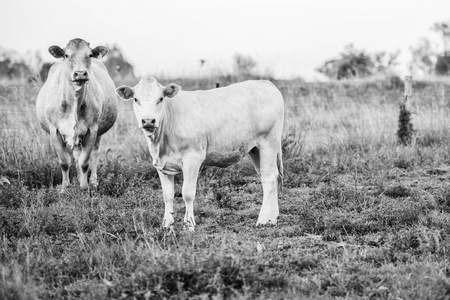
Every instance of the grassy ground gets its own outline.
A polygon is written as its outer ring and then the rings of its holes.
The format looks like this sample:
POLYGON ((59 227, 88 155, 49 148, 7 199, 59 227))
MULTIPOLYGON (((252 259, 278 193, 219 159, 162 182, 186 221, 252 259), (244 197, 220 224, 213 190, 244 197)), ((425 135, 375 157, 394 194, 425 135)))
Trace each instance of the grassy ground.
MULTIPOLYGON (((286 99, 286 119, 283 143, 285 171, 285 184, 280 200, 280 215, 277 227, 254 227, 263 197, 261 185, 248 160, 227 169, 205 168, 201 171, 195 208, 197 225, 195 234, 181 229, 184 205, 181 195, 181 176, 176 179, 176 237, 160 229, 164 209, 159 181, 150 164, 149 155, 128 103, 121 102, 119 119, 113 130, 105 135, 101 149, 98 190, 83 193, 75 183, 66 194, 58 194, 61 174, 47 138, 36 122, 33 107, 39 86, 6 83, 0 87, 0 176, 6 176, 12 184, 0 185, 0 299, 190 299, 195 298, 232 299, 327 299, 331 298, 372 299, 450 299, 450 202, 449 101, 448 86, 439 82, 416 83, 412 105, 415 136, 411 146, 399 146, 396 141, 398 106, 402 96, 403 83, 393 80, 356 82, 308 84, 291 82, 276 82, 286 99)), ((187 90, 199 87, 213 87, 213 82, 193 81, 177 81, 187 90)))

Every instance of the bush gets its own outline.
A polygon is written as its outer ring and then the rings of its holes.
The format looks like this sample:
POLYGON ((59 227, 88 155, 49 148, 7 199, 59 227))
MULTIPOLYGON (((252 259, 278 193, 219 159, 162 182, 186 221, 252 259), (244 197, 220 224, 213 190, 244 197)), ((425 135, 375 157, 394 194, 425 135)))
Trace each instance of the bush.
POLYGON ((397 65, 398 56, 400 52, 392 53, 381 52, 370 54, 363 50, 356 49, 352 44, 345 47, 344 52, 340 53, 340 58, 326 61, 324 65, 318 68, 317 71, 332 79, 338 79, 336 80, 355 78, 364 78, 378 74, 385 74, 390 72, 393 66, 397 65))

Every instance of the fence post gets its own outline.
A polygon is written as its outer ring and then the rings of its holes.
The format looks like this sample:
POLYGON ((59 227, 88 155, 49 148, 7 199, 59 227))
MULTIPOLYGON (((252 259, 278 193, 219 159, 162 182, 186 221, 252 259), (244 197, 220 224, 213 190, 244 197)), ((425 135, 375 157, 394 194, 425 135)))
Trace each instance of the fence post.
POLYGON ((410 110, 410 100, 412 96, 412 80, 413 80, 412 76, 405 76, 405 80, 404 97, 404 101, 406 109, 410 110))
POLYGON ((411 143, 413 134, 414 132, 413 127, 411 122, 410 101, 412 94, 412 76, 405 76, 405 80, 404 97, 403 101, 400 105, 399 120, 398 130, 397 132, 398 140, 401 144, 406 145, 411 143))
POLYGON ((441 82, 440 86, 441 92, 440 94, 441 98, 441 106, 443 107, 447 107, 448 105, 448 100, 447 100, 450 94, 450 85, 448 85, 448 82, 441 82))

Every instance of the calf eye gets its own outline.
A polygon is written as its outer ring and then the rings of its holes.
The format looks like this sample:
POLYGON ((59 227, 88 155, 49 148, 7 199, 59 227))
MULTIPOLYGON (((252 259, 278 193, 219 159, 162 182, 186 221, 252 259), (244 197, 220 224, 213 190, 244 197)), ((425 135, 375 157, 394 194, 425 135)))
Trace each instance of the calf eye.
POLYGON ((70 56, 68 54, 64 54, 64 57, 67 58, 70 56))
POLYGON ((89 58, 92 58, 93 56, 92 52, 90 55, 89 53, 89 58))
POLYGON ((162 96, 159 100, 159 102, 162 102, 163 101, 163 97, 162 96))
POLYGON ((137 98, 133 98, 136 103, 139 104, 139 100, 137 98))

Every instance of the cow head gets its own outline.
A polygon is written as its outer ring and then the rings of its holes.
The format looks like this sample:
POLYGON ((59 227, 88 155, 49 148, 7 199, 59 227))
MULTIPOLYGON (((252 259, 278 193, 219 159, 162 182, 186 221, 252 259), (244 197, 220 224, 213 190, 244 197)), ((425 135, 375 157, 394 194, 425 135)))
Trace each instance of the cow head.
POLYGON ((148 78, 142 78, 138 84, 134 87, 122 86, 118 87, 116 91, 120 98, 126 101, 133 99, 134 101, 133 107, 138 124, 138 126, 144 130, 147 136, 151 136, 160 125, 161 119, 161 113, 165 101, 176 96, 181 89, 179 85, 172 83, 166 86, 163 86, 156 81, 156 79, 150 77, 148 78))
POLYGON ((58 46, 53 46, 49 47, 50 54, 57 58, 63 58, 64 62, 65 70, 71 82, 78 86, 82 85, 88 81, 91 68, 91 62, 93 58, 99 59, 108 53, 108 49, 103 46, 99 46, 93 49, 91 49, 88 42, 78 38, 70 41, 69 42, 64 49, 63 49, 58 46))

